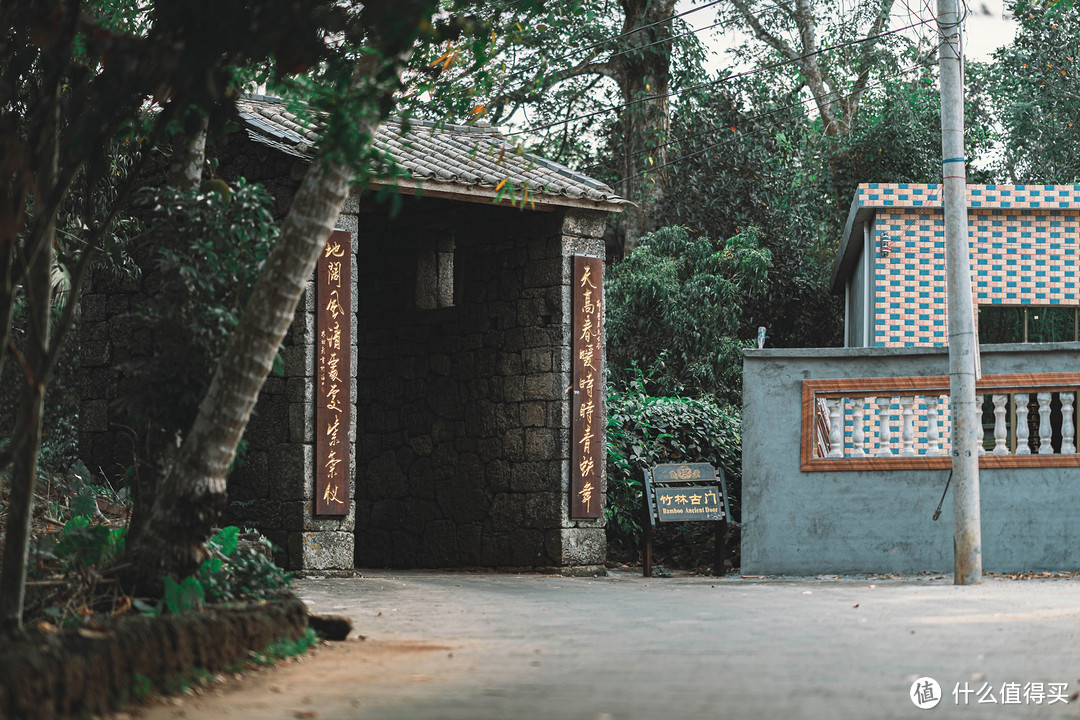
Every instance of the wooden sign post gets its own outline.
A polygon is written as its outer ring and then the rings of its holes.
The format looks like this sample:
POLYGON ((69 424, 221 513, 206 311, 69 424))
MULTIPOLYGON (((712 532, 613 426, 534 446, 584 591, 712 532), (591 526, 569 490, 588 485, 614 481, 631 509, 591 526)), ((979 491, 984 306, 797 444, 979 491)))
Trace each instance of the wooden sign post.
POLYGON ((349 512, 351 471, 350 462, 351 334, 352 283, 351 278, 351 236, 347 231, 334 230, 316 266, 316 309, 317 361, 315 429, 316 462, 315 471, 315 514, 323 516, 344 516, 349 512))
POLYGON ((654 530, 657 523, 666 522, 710 521, 717 522, 714 553, 714 575, 722 575, 727 548, 726 543, 727 520, 730 516, 723 472, 706 463, 660 465, 644 472, 643 494, 645 542, 643 572, 644 577, 652 577, 652 546, 654 530))
POLYGON ((574 256, 572 297, 573 317, 571 409, 571 448, 570 519, 594 519, 602 516, 601 474, 604 462, 602 409, 603 399, 603 331, 602 327, 603 277, 603 259, 595 257, 574 256))

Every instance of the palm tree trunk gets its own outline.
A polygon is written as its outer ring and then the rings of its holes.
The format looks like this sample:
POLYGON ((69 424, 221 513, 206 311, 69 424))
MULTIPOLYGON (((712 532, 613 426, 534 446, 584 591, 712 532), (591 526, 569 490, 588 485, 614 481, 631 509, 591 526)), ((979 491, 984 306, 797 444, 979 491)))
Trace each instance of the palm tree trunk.
MULTIPOLYGON (((263 272, 229 342, 193 424, 154 498, 153 505, 137 536, 130 538, 121 577, 130 592, 159 593, 163 575, 182 577, 195 571, 205 555, 204 543, 226 504, 226 476, 263 383, 271 369, 276 353, 292 321, 301 295, 347 198, 352 171, 344 162, 317 159, 309 168, 295 196, 263 272)), ((375 132, 374 122, 359 131, 375 132)))

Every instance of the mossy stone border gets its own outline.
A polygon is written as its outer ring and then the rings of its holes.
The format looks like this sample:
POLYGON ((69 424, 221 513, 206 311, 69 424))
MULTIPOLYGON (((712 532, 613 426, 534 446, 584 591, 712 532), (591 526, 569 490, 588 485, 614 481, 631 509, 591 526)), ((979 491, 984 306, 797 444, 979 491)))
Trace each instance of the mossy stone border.
POLYGON ((247 660, 251 650, 260 650, 279 638, 294 640, 305 633, 307 624, 306 605, 289 592, 264 603, 230 607, 213 607, 203 611, 158 617, 128 616, 102 621, 98 631, 70 629, 52 635, 31 629, 26 640, 0 645, 0 720, 37 720, 105 713, 114 710, 128 700, 137 682, 159 688, 171 679, 198 669, 216 671, 247 660))

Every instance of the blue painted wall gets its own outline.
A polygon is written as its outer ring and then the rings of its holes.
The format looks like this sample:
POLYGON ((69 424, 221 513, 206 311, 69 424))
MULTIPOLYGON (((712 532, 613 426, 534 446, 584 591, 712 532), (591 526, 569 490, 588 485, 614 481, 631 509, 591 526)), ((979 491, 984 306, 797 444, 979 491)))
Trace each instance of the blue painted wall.
MULTIPOLYGON (((948 375, 947 355, 932 348, 835 348, 837 349, 744 350, 743 432, 742 569, 744 573, 810 575, 824 573, 906 573, 953 570, 951 493, 947 495, 940 520, 931 520, 949 471, 801 472, 800 463, 801 382, 805 379, 948 375)), ((1072 570, 1080 569, 1080 468, 984 470, 980 471, 983 561, 985 571, 1072 570)), ((1080 371, 1080 343, 1048 345, 983 346, 983 374, 1080 371)))

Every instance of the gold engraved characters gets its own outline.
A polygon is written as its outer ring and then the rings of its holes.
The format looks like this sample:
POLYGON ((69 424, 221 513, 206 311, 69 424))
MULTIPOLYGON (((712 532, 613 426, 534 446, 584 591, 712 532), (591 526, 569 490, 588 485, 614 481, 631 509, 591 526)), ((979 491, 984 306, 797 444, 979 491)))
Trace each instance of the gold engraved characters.
POLYGON ((343 309, 339 301, 339 290, 333 290, 330 294, 330 299, 327 304, 326 309, 333 320, 345 314, 343 309))
POLYGON ((349 361, 351 291, 349 276, 349 241, 346 234, 335 232, 327 243, 320 264, 318 275, 318 369, 316 426, 318 455, 316 467, 319 504, 318 513, 336 515, 347 511, 349 495, 349 444, 348 440, 350 388, 349 361))
POLYGON ((578 493, 587 512, 591 511, 591 501, 594 488, 591 480, 586 480, 583 487, 578 493))
POLYGON ((707 486, 696 486, 681 488, 657 488, 655 493, 660 521, 685 519, 692 520, 713 519, 722 514, 721 501, 721 496, 715 488, 707 486))
POLYGON ((578 516, 595 517, 600 508, 593 505, 597 491, 596 477, 599 473, 601 460, 598 456, 602 448, 599 422, 602 344, 602 292, 598 286, 600 278, 594 274, 596 268, 602 268, 601 261, 591 258, 576 258, 574 287, 575 320, 573 356, 574 361, 574 397, 575 441, 574 490, 578 516))

